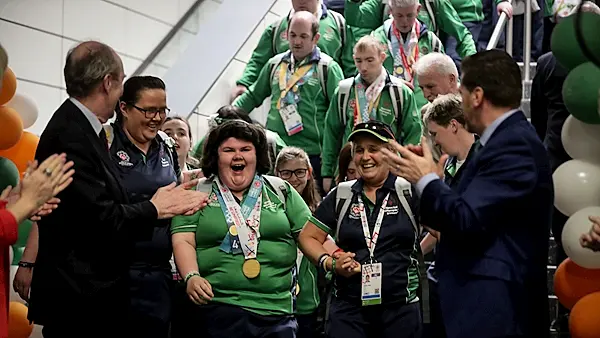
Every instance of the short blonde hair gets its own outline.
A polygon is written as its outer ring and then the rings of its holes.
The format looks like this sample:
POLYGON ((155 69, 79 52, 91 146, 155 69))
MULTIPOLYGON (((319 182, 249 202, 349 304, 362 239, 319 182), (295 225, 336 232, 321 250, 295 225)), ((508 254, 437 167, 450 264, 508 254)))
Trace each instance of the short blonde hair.
POLYGON ((369 49, 373 49, 379 53, 384 53, 387 47, 382 44, 378 39, 371 35, 367 35, 360 38, 355 45, 353 49, 353 53, 361 52, 369 49))
POLYGON ((8 65, 8 56, 6 50, 0 44, 0 87, 1 85, 1 79, 3 78, 5 70, 7 69, 8 65))

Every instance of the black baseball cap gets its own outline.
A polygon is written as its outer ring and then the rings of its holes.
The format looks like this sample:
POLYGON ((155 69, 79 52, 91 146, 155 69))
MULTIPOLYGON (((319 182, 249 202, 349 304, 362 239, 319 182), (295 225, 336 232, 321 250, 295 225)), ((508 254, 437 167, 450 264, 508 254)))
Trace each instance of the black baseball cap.
POLYGON ((390 127, 386 124, 382 122, 373 120, 368 122, 360 123, 355 126, 349 136, 348 140, 351 141, 358 135, 363 133, 367 133, 373 136, 386 143, 390 141, 395 139, 394 135, 390 127))

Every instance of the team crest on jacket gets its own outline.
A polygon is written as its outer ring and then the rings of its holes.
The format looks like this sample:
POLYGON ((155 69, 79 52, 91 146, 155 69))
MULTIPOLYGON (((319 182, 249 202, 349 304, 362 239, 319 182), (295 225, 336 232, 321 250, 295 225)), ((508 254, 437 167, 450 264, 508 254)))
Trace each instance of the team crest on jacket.
POLYGON ((130 158, 128 154, 124 151, 121 150, 116 153, 117 157, 121 160, 119 163, 119 165, 128 167, 134 165, 130 162, 130 158))
POLYGON ((329 41, 333 40, 334 36, 334 32, 332 28, 331 27, 327 27, 324 32, 323 37, 325 40, 329 41))
POLYGON ((211 192, 210 196, 209 194, 208 203, 207 201, 208 206, 213 207, 220 207, 220 203, 219 203, 217 195, 213 192, 211 192))
POLYGON ((360 219, 360 204, 356 203, 355 203, 351 205, 350 209, 349 218, 352 219, 360 219))

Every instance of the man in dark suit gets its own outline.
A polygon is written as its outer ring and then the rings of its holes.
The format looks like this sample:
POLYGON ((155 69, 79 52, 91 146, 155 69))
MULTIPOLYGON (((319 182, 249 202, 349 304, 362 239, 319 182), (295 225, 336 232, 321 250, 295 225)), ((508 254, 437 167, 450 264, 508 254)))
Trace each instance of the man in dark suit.
POLYGON ((74 163, 75 173, 73 183, 58 196, 62 200, 61 207, 39 222, 39 249, 32 282, 29 312, 29 319, 45 327, 43 333, 45 338, 98 337, 119 337, 127 335, 127 311, 129 303, 127 275, 129 266, 128 254, 132 235, 153 231, 154 223, 150 220, 171 218, 175 215, 196 212, 206 200, 206 194, 185 189, 194 184, 159 188, 151 200, 130 205, 117 173, 109 158, 106 136, 102 124, 112 117, 116 105, 122 93, 124 73, 121 59, 110 47, 98 42, 89 41, 80 44, 68 53, 64 70, 67 91, 70 96, 54 114, 41 136, 35 157, 40 161, 55 153, 65 153, 74 163))
POLYGON ((421 156, 417 147, 396 146, 400 156, 387 151, 386 156, 397 174, 416 184, 420 199, 421 222, 442 233, 436 262, 439 284, 439 294, 444 323, 449 338, 547 337, 549 333, 546 270, 548 235, 553 205, 553 186, 549 161, 543 145, 520 108, 522 86, 519 68, 509 55, 499 50, 491 50, 478 53, 464 60, 461 91, 467 128, 480 136, 481 147, 473 159, 467 165, 457 189, 453 191, 440 178, 445 155, 437 166, 433 161, 430 149, 423 143, 421 156))

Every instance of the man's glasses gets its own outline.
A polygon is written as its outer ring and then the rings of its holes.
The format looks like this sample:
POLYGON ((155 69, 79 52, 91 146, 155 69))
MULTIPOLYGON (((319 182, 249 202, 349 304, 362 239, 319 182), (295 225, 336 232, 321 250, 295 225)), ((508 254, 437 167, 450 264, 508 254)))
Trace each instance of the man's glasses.
POLYGON ((292 174, 293 174, 298 178, 303 178, 306 176, 308 169, 298 169, 294 170, 283 170, 279 171, 279 173, 280 177, 286 180, 290 178, 291 178, 292 174))
POLYGON ((139 107, 133 104, 128 104, 144 114, 147 119, 151 119, 155 118, 157 114, 164 118, 170 111, 170 109, 166 107, 162 108, 149 108, 147 109, 139 107))

